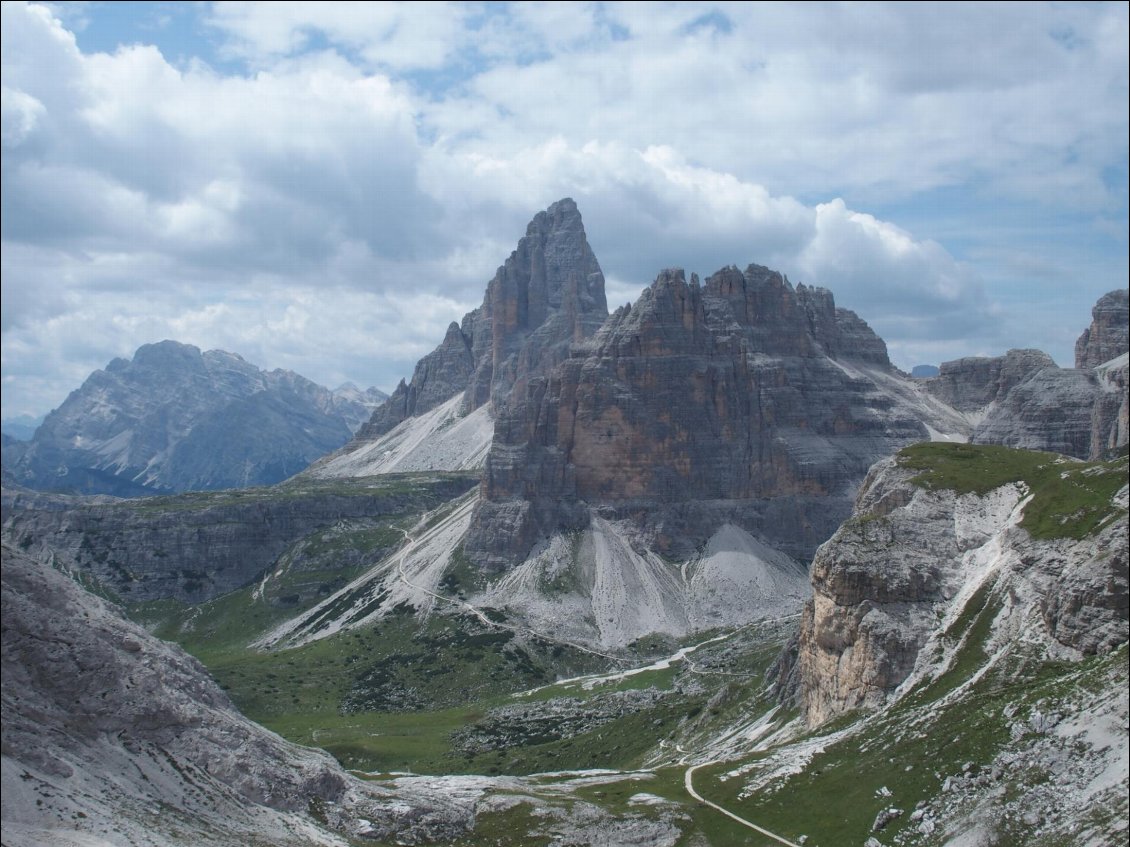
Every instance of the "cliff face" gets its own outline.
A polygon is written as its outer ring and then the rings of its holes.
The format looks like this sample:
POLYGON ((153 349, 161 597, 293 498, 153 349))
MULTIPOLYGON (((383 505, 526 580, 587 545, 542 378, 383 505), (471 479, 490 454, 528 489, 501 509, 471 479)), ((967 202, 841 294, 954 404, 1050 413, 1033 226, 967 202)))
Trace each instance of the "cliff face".
POLYGON ((547 373, 568 354, 569 346, 592 335, 604 322, 608 314, 602 272, 586 238, 580 214, 572 199, 563 199, 533 218, 518 246, 488 285, 484 307, 489 307, 491 337, 490 360, 478 361, 464 400, 467 410, 475 409, 487 399, 486 388, 496 410, 520 382, 547 373))
POLYGON ((157 640, 56 570, 5 544, 3 550, 3 805, 5 845, 136 843, 156 845, 341 845, 343 836, 416 840, 457 838, 471 823, 472 811, 445 797, 399 797, 350 777, 327 754, 292 745, 243 717, 198 662, 175 646, 157 640))
POLYGON ((905 681, 938 673, 954 657, 950 645, 969 632, 971 617, 982 613, 992 629, 983 650, 991 657, 994 637, 1012 641, 1024 638, 1047 645, 1053 655, 1076 656, 1107 651, 1128 640, 1126 463, 1075 467, 1049 455, 946 445, 948 452, 939 455, 962 473, 978 474, 973 463, 984 462, 984 478, 1016 464, 1014 479, 985 491, 960 491, 943 483, 914 484, 923 467, 902 456, 883 460, 872 469, 859 495, 852 516, 816 554, 811 573, 814 594, 802 617, 794 672, 802 711, 809 725, 817 725, 853 708, 873 709, 885 704, 905 681), (1078 506, 1054 500, 1086 485, 1109 499, 1106 506, 1078 506), (1052 518, 1031 532, 1023 526, 1025 508, 1052 518), (1093 528, 1080 528, 1088 509, 1099 509, 1093 528))
POLYGON ((931 378, 925 383, 931 393, 954 408, 964 412, 977 411, 1005 397, 1010 390, 1029 376, 1043 369, 1057 367, 1049 355, 1039 350, 1031 349, 1014 349, 999 357, 970 357, 943 363, 940 367, 938 376, 931 378))
POLYGON ((987 410, 983 420, 974 430, 970 440, 978 444, 995 444, 1018 448, 1048 451, 1085 459, 1091 456, 1094 407, 1102 392, 1095 374, 1091 371, 1064 369, 1052 365, 1033 373, 996 400, 987 410))
MULTIPOLYGON (((473 370, 475 358, 470 338, 461 331, 460 325, 452 321, 440 346, 417 363, 410 384, 401 380, 386 402, 375 410, 370 418, 359 430, 347 450, 355 444, 372 441, 390 430, 407 418, 422 414, 434 408, 465 388, 473 370)), ((463 321, 468 324, 469 314, 463 321)))
POLYGON ((1123 289, 1109 292, 1099 299, 1092 310, 1092 324, 1082 333, 1075 346, 1075 367, 1083 369, 1094 368, 1127 352, 1130 347, 1130 291, 1123 289))
MULTIPOLYGON (((168 598, 196 604, 243 587, 269 569, 283 553, 312 533, 345 522, 367 521, 398 514, 422 512, 466 491, 475 484, 471 478, 452 477, 394 485, 388 490, 362 485, 353 488, 312 484, 291 488, 260 489, 236 494, 202 494, 124 501, 43 495, 5 490, 3 535, 6 541, 38 559, 50 560, 93 576, 101 585, 129 602, 168 598)), ((338 560, 337 568, 351 563, 338 560)))
POLYGON ((1113 454, 1130 440, 1130 355, 1124 354, 1094 369, 1094 373, 1101 392, 1092 409, 1092 422, 1089 459, 1098 459, 1113 454))
POLYGON ((580 214, 573 200, 565 197, 534 217, 517 247, 488 284, 482 306, 464 316, 460 325, 452 323, 442 344, 418 363, 410 383, 401 382, 387 403, 378 409, 345 452, 382 436, 408 418, 424 414, 461 392, 464 396, 462 413, 469 413, 489 402, 504 403, 517 381, 546 372, 567 355, 569 344, 592 335, 607 316, 603 274, 586 238, 580 214))
POLYGON ((521 561, 538 537, 587 525, 590 506, 621 516, 640 513, 656 528, 654 543, 664 554, 681 555, 704 541, 723 519, 735 521, 793 555, 805 556, 845 517, 854 488, 872 461, 906 443, 928 437, 926 427, 865 374, 890 372, 884 344, 855 314, 837 308, 829 291, 793 285, 768 268, 750 266, 744 273, 730 266, 700 283, 677 270, 663 272, 634 306, 618 309, 588 344, 581 345, 549 376, 526 380, 496 421, 495 439, 484 470, 482 501, 465 545, 470 556, 490 569, 521 561))
POLYGON ((941 364, 939 375, 923 382, 929 392, 951 406, 979 418, 970 438, 971 442, 1056 452, 1082 459, 1096 459, 1110 454, 1127 443, 1126 360, 1128 341, 1126 291, 1113 291, 1102 297, 1093 309, 1093 322, 1076 343, 1076 368, 1060 369, 1046 354, 1037 350, 1010 350, 1005 356, 990 358, 967 358, 941 364))

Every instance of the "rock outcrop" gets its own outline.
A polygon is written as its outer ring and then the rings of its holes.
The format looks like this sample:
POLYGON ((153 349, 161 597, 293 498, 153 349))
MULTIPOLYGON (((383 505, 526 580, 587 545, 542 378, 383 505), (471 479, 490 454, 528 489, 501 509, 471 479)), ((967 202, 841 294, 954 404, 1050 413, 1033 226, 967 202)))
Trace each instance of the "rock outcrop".
POLYGON ((970 441, 979 444, 994 444, 1025 449, 1048 451, 1085 459, 1091 456, 1094 407, 1102 393, 1095 372, 1075 369, 1061 369, 1053 364, 1031 374, 1000 397, 986 410, 983 420, 975 427, 970 441))
POLYGON ((1095 378, 1101 391, 1092 408, 1092 423, 1090 441, 1090 459, 1104 458, 1125 447, 1130 440, 1130 365, 1130 355, 1124 354, 1094 369, 1095 378))
POLYGON ((1032 349, 1014 349, 999 357, 970 357, 942 363, 937 376, 927 380, 925 384, 931 393, 954 408, 964 412, 978 411, 1003 398, 1017 385, 1031 375, 1046 368, 1056 368, 1054 361, 1043 351, 1032 349))
MULTIPOLYGON (((440 346, 417 363, 410 383, 401 380, 387 401, 376 409, 344 452, 348 452, 356 444, 374 440, 405 420, 425 413, 465 390, 474 368, 475 358, 469 335, 465 335, 459 324, 452 321, 440 346)), ((481 309, 464 317, 463 324, 473 326, 481 309)))
POLYGON ((271 484, 293 475, 350 438, 350 422, 364 413, 373 396, 355 398, 334 393, 290 371, 262 371, 234 354, 166 341, 141 347, 131 360, 115 359, 103 370, 96 371, 51 414, 6 468, 18 483, 34 488, 83 494, 106 493, 122 496, 271 484))
POLYGON ((1090 369, 1116 358, 1130 350, 1130 292, 1126 288, 1109 292, 1099 299, 1092 310, 1092 323, 1081 335, 1075 344, 1075 368, 1090 369))
MULTIPOLYGON (((1040 485, 1072 489, 1104 475, 1117 491, 1107 517, 1080 538, 1070 530, 1035 539, 1020 523, 1029 496, 1056 496, 1022 475, 988 492, 954 490, 943 483, 920 485, 914 481, 921 471, 908 466, 902 456, 877 462, 861 489, 852 516, 816 554, 811 572, 814 595, 803 614, 793 671, 803 715, 810 726, 819 724, 852 709, 881 707, 913 675, 931 672, 940 655, 953 659, 943 634, 958 638, 982 610, 992 624, 984 650, 989 657, 994 631, 1007 640, 1022 637, 1046 644, 1066 657, 1104 652, 1126 642, 1128 636, 1126 462, 1071 471, 1072 466, 1045 453, 1048 471, 1040 470, 1040 485)), ((1013 461, 1007 453, 989 455, 969 447, 950 447, 965 479, 976 478, 976 461, 996 470, 1013 461)), ((1066 509, 1061 524, 1081 519, 1073 506, 1039 506, 1066 509)), ((1105 481, 1095 490, 1111 490, 1105 481)))
POLYGON ((241 716, 202 666, 176 646, 160 642, 56 570, 5 544, 3 550, 3 844, 21 847, 50 844, 248 845, 342 845, 345 838, 396 838, 399 843, 457 839, 473 822, 473 809, 441 791, 400 796, 352 778, 325 753, 294 746, 241 716))
POLYGON ((467 491, 475 484, 471 477, 450 476, 395 484, 388 490, 361 484, 355 486, 306 484, 229 493, 199 494, 129 500, 107 498, 79 498, 5 489, 3 499, 3 538, 33 557, 59 564, 93 577, 101 587, 130 602, 169 598, 191 603, 202 602, 241 588, 262 575, 286 552, 317 531, 338 525, 357 524, 390 516, 423 512, 467 491))
POLYGON ((1130 349, 1130 292, 1122 289, 1109 292, 1097 302, 1092 311, 1093 322, 1078 339, 1075 350, 1076 368, 1092 368, 1100 391, 1092 409, 1092 427, 1090 443, 1090 458, 1097 458, 1113 453, 1128 444, 1128 421, 1130 417, 1128 353, 1130 349))
POLYGON ((574 201, 565 197, 534 217, 517 247, 488 285, 482 306, 464 316, 460 324, 452 323, 441 345, 418 362, 410 383, 401 382, 385 405, 379 408, 344 453, 384 435, 406 419, 424 414, 462 392, 462 414, 470 413, 487 403, 501 404, 520 380, 545 373, 566 356, 570 344, 592 335, 608 316, 602 271, 587 241, 579 211, 574 201))
POLYGON ((1083 459, 1093 459, 1112 454, 1127 443, 1126 358, 1128 343, 1126 290, 1105 294, 1093 308, 1093 323, 1076 342, 1076 368, 1060 369, 1048 355, 1038 350, 1012 350, 997 358, 974 357, 943 363, 937 376, 923 381, 930 393, 954 408, 971 415, 976 424, 970 438, 971 442, 1057 452, 1083 459))
POLYGON ((633 306, 618 309, 588 343, 575 345, 571 356, 549 375, 526 380, 497 415, 494 441, 484 469, 482 500, 466 542, 467 553, 483 567, 499 570, 521 561, 539 538, 586 526, 594 508, 609 518, 635 517, 652 528, 653 548, 664 555, 681 558, 700 545, 723 523, 732 522, 796 558, 806 558, 847 514, 856 487, 873 461, 907 443, 927 438, 926 404, 911 412, 878 383, 895 378, 882 341, 853 313, 836 308, 830 291, 790 284, 781 274, 753 264, 744 272, 729 266, 701 283, 694 276, 688 284, 682 270, 665 270, 633 306))

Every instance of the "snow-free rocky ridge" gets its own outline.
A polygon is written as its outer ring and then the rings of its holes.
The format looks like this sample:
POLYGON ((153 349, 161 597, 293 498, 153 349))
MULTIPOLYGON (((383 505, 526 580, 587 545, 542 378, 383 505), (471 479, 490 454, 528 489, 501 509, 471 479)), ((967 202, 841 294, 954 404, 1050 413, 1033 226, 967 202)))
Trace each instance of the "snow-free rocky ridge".
POLYGON ((217 350, 205 351, 172 340, 141 346, 131 359, 116 359, 94 373, 42 422, 30 442, 5 446, 4 469, 12 481, 35 489, 88 494, 104 493, 127 496, 272 484, 303 470, 310 462, 341 446, 384 395, 374 389, 363 392, 348 384, 333 392, 291 371, 262 371, 235 354, 217 350))
POLYGON ((470 826, 474 809, 441 791, 394 794, 348 776, 328 754, 292 745, 240 715, 200 664, 176 646, 157 640, 63 574, 6 545, 3 550, 3 842, 14 847, 40 847, 45 844, 246 845, 345 845, 345 837, 395 837, 404 843, 453 839, 470 826))

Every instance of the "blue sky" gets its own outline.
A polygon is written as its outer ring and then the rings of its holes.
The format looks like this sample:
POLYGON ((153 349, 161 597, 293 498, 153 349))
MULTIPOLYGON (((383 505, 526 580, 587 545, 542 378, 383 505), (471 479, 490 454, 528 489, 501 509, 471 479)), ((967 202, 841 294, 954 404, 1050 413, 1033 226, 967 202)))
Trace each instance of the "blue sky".
POLYGON ((804 283, 826 286, 881 333, 900 368, 1027 346, 1043 348, 1065 367, 1097 297, 1127 283, 1128 4, 501 4, 19 3, 3 2, 2 355, 4 417, 45 413, 107 361, 164 338, 236 352, 263 368, 287 367, 332 387, 346 380, 390 390, 481 295, 535 213, 565 195, 576 198, 608 282, 610 305, 630 301, 666 266, 708 274, 725 265, 767 264, 804 283))

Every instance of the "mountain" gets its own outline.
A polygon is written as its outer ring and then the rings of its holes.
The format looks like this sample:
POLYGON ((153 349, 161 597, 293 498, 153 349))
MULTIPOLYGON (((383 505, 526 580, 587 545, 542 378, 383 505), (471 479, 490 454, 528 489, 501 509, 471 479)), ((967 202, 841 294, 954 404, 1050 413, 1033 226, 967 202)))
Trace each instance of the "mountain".
POLYGON ((388 400, 389 395, 373 386, 361 391, 354 383, 347 382, 332 391, 333 407, 345 421, 351 432, 355 434, 368 421, 375 410, 388 400))
POLYGON ((1126 353, 1130 345, 1130 292, 1126 288, 1109 292, 1101 297, 1092 309, 1092 323, 1082 334, 1075 345, 1075 367, 1081 369, 1095 368, 1126 353))
POLYGON ((270 589, 263 595, 269 602, 284 605, 322 598, 344 585, 349 571, 395 550, 403 536, 382 526, 386 520, 412 518, 465 493, 476 481, 464 475, 323 483, 307 480, 274 487, 193 493, 138 499, 60 495, 5 487, 3 494, 4 537, 29 555, 81 573, 102 591, 128 601, 172 600, 195 603, 213 600, 272 574, 270 589))
POLYGON ((416 469, 458 469, 460 456, 481 451, 491 434, 490 418, 513 390, 538 375, 546 374, 568 355, 569 346, 592 335, 608 317, 603 274, 586 238, 580 213, 573 199, 565 197, 534 217, 515 250, 488 283, 482 305, 450 325, 440 346, 417 363, 410 383, 402 382, 349 444, 311 469, 315 475, 326 477, 416 469), (444 428, 481 410, 448 448, 410 458, 402 445, 406 435, 415 445, 421 440, 412 422, 444 406, 434 427, 444 428))
MULTIPOLYGON (((668 269, 631 305, 606 316, 602 278, 572 200, 537 215, 483 298, 349 444, 290 480, 269 487, 122 500, 34 492, 4 478, 4 843, 342 843, 655 845, 747 843, 754 828, 796 845, 1122 844, 1127 826, 1127 463, 964 443, 970 436, 1055 443, 1080 453, 1119 451, 1126 442, 1126 352, 1095 367, 1061 369, 1038 350, 946 363, 935 378, 913 379, 890 366, 884 342, 831 294, 757 265, 725 268, 704 280, 668 269), (368 779, 361 785, 323 758, 241 723, 231 705, 295 742, 318 745, 368 779), (80 593, 75 582, 124 603, 143 631, 80 593), (177 641, 206 664, 219 690, 176 648, 150 640, 146 630, 177 641)), ((1082 347, 1110 351, 1118 323, 1103 306, 1082 347)))
MULTIPOLYGON (((470 516, 466 496, 417 520, 388 515, 408 536, 402 554, 389 557, 401 594, 369 593, 369 607, 388 603, 400 610, 350 630, 323 614, 324 637, 277 651, 247 641, 264 630, 263 595, 288 574, 283 563, 257 586, 205 604, 135 606, 151 627, 194 646, 235 703, 289 737, 322 746, 369 779, 358 783, 319 754, 295 748, 235 716, 224 694, 179 650, 122 621, 65 577, 6 544, 4 551, 5 843, 307 843, 362 843, 654 845, 746 843, 752 836, 745 820, 806 847, 981 844, 1120 844, 1127 820, 1126 460, 1086 464, 1051 455, 971 445, 920 444, 874 466, 851 518, 820 551, 812 574, 817 591, 779 673, 791 695, 775 703, 764 672, 797 619, 717 629, 681 646, 654 636, 620 653, 620 664, 570 644, 568 631, 532 632, 520 618, 474 605, 473 571, 457 565, 418 618, 401 603, 451 548, 451 525, 470 516)), ((360 529, 343 527, 311 539, 308 552, 360 529)))
POLYGON ((953 641, 960 615, 991 608, 992 624, 985 655, 1021 640, 1042 645, 1052 655, 1080 657, 1108 652, 1127 641, 1128 571, 1126 458, 1092 466, 1072 463, 1055 454, 984 447, 923 444, 876 464, 859 494, 851 517, 818 552, 812 565, 813 596, 801 624, 797 665, 802 712, 808 724, 815 726, 854 708, 882 707, 912 675, 937 675, 947 662, 945 631, 953 641))
POLYGON ((96 371, 44 420, 27 446, 6 464, 14 481, 39 489, 134 496, 165 492, 271 484, 294 474, 350 438, 350 424, 367 414, 377 397, 356 392, 333 393, 288 370, 262 371, 234 354, 166 341, 141 347, 131 360, 115 359, 103 370, 96 371))
POLYGON ((803 792, 826 810, 807 830, 816 843, 844 843, 891 844, 1121 844, 1127 827, 1127 693, 1126 682, 1128 549, 1126 457, 1102 463, 1079 463, 1057 455, 989 446, 920 444, 876 464, 860 492, 851 517, 818 552, 812 566, 812 592, 795 639, 779 666, 785 702, 797 705, 810 740, 786 744, 746 769, 736 791, 788 798, 803 792), (799 755, 805 764, 782 777, 782 761, 795 769, 799 755), (850 788, 835 771, 846 767, 850 773, 850 788))
POLYGON ((1100 458, 1127 444, 1127 353, 1130 348, 1127 326, 1127 292, 1121 289, 1102 296, 1093 309, 1093 321, 1076 343, 1076 368, 1062 369, 1040 350, 1011 350, 1001 357, 974 357, 943 363, 938 376, 923 382, 929 392, 968 416, 975 424, 969 441, 1056 452, 1082 459, 1100 458))
MULTIPOLYGON (((428 615, 444 582, 461 573, 469 600, 521 620, 535 632, 551 632, 600 650, 619 650, 654 633, 676 637, 799 609, 806 592, 803 563, 847 514, 856 488, 871 464, 904 444, 934 436, 963 440, 971 424, 890 366, 883 341, 854 313, 836 306, 830 291, 791 283, 767 267, 751 266, 744 272, 728 267, 701 284, 677 271, 666 271, 635 305, 618 310, 593 335, 536 355, 530 350, 512 359, 489 404, 468 413, 467 390, 364 443, 362 438, 306 472, 311 478, 476 464, 486 452, 480 489, 402 551, 271 634, 264 644, 305 643, 325 636, 327 616, 350 626, 383 618, 404 603, 428 615)), ((518 343, 524 348, 536 336, 559 337, 550 321, 518 343)), ((412 384, 423 385, 434 371, 424 359, 412 384)), ((561 236, 579 246, 582 234, 570 224, 561 236)), ((492 284, 519 275, 502 268, 492 284)), ((531 251, 520 246, 507 268, 531 251)), ((487 293, 497 312, 504 301, 487 293)), ((440 350, 452 349, 453 329, 440 350)))
POLYGON ((43 421, 43 417, 36 417, 24 414, 13 418, 7 418, 0 422, 0 428, 3 434, 19 441, 30 441, 36 429, 43 421))
POLYGON ((848 514, 855 490, 871 463, 904 445, 943 432, 963 441, 969 422, 890 366, 884 342, 853 312, 838 307, 828 290, 792 284, 779 273, 753 264, 743 272, 730 266, 702 282, 677 270, 664 271, 634 305, 617 310, 590 341, 573 345, 568 357, 548 376, 528 380, 496 414, 495 436, 484 469, 482 497, 466 541, 467 554, 481 567, 500 571, 523 561, 539 540, 586 528, 594 517, 633 522, 644 546, 672 559, 691 554, 724 524, 732 524, 795 558, 805 560, 848 514))

